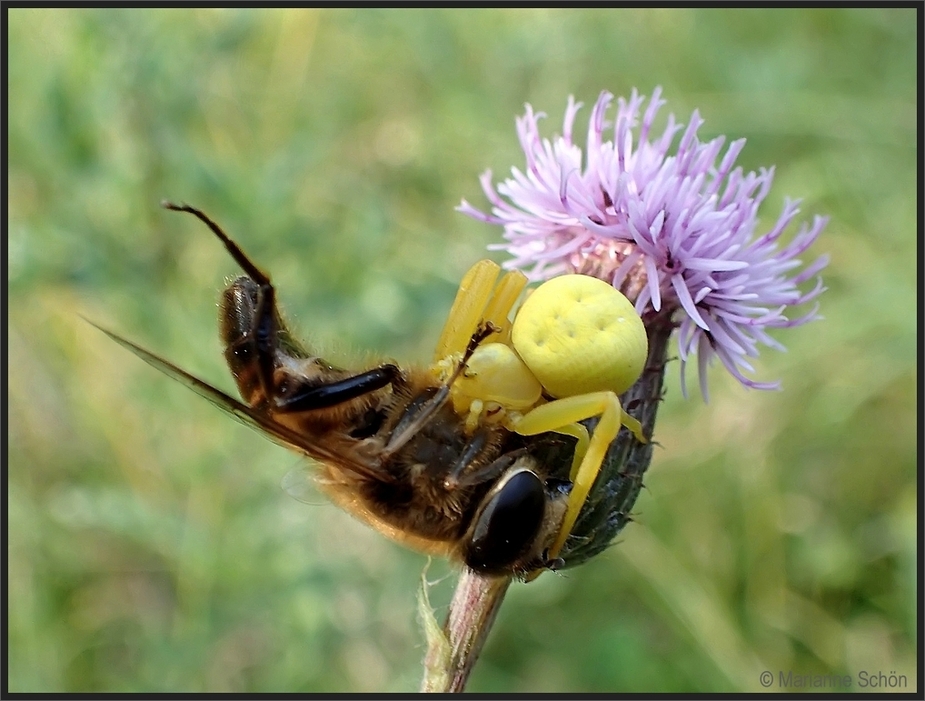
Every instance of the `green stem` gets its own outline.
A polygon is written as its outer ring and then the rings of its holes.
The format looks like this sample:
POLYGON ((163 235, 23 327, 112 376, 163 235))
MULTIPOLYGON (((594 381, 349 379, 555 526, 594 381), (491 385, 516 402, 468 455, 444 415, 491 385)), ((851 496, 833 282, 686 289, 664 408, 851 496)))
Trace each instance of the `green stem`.
POLYGON ((420 691, 433 693, 462 692, 473 668, 477 661, 511 581, 511 577, 488 577, 478 574, 467 568, 461 574, 440 636, 428 635, 428 650, 425 660, 425 672, 420 691))

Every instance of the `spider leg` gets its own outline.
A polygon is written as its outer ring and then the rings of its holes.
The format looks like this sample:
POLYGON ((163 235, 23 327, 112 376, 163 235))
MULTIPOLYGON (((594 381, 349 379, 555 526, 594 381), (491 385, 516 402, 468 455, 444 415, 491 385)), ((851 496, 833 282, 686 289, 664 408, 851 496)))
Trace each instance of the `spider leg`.
POLYGON ((200 209, 184 204, 176 204, 165 201, 161 205, 168 210, 192 214, 205 224, 223 244, 230 255, 241 267, 248 277, 230 286, 223 295, 223 313, 227 315, 222 321, 222 333, 227 336, 230 328, 236 335, 242 331, 248 332, 238 339, 253 347, 256 357, 257 376, 264 395, 268 397, 273 393, 273 378, 280 321, 276 304, 276 293, 269 276, 253 263, 236 242, 225 233, 222 228, 200 209), (237 324, 242 314, 242 309, 246 309, 251 318, 251 328, 245 330, 237 324), (254 292, 254 300, 250 299, 248 288, 252 283, 254 292))
POLYGON ((512 324, 508 317, 510 312, 528 282, 526 277, 521 271, 510 271, 501 278, 487 304, 482 316, 483 320, 495 326, 500 337, 494 340, 510 345, 510 334, 512 324))
POLYGON ((556 431, 573 435, 571 426, 583 420, 596 416, 600 417, 577 467, 573 464, 571 474, 573 485, 558 534, 548 552, 548 559, 553 560, 558 556, 577 519, 582 507, 599 472, 610 443, 615 439, 621 425, 626 425, 641 442, 648 442, 638 421, 624 412, 615 393, 607 391, 591 393, 555 400, 534 409, 526 414, 514 424, 513 430, 522 435, 533 435, 548 431, 556 431))
POLYGON ((527 282, 525 276, 518 271, 508 272, 496 286, 501 267, 489 260, 482 260, 474 265, 464 276, 435 349, 434 362, 438 363, 456 354, 463 354, 470 339, 481 324, 488 322, 494 325, 505 339, 509 337, 510 325, 507 316, 527 282))
POLYGON ((555 432, 574 437, 577 441, 575 446, 572 464, 570 471, 569 479, 570 483, 575 481, 579 467, 588 449, 589 445, 590 435, 587 428, 583 424, 575 422, 555 429, 555 432))

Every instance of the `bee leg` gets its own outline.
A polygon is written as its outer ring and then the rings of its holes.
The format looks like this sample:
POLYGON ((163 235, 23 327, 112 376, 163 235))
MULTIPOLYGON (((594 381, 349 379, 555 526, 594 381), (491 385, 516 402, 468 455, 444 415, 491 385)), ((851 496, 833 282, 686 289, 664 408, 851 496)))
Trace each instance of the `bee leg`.
POLYGON ((508 314, 527 282, 526 277, 518 271, 510 271, 495 285, 501 268, 491 260, 482 260, 474 265, 463 278, 435 350, 433 362, 437 363, 457 353, 463 353, 467 343, 481 323, 491 323, 506 337, 509 333, 508 314))
POLYGON ((444 480, 444 486, 448 489, 470 486, 489 481, 500 475, 512 465, 516 459, 526 452, 522 449, 513 450, 500 456, 490 463, 467 471, 480 453, 484 451, 488 445, 486 439, 490 434, 485 431, 477 434, 466 446, 459 458, 444 480))
POLYGON ((250 332, 255 341, 257 358, 258 375, 266 397, 271 396, 273 389, 273 377, 275 362, 275 352, 278 341, 277 336, 279 324, 275 298, 275 290, 268 275, 262 271, 226 233, 207 215, 197 208, 184 204, 179 205, 165 201, 161 206, 170 210, 192 214, 205 224, 223 244, 230 255, 240 266, 245 273, 257 285, 253 327, 250 332))
POLYGON ((386 458, 402 448, 436 413, 449 399, 451 385, 465 368, 466 364, 480 344, 486 338, 497 331, 496 327, 490 323, 485 322, 480 324, 470 338, 460 361, 449 378, 434 394, 430 399, 419 406, 417 415, 411 420, 402 422, 400 430, 394 431, 388 443, 383 450, 382 457, 386 458))
POLYGON ((224 245, 232 257, 241 267, 248 276, 261 286, 271 286, 270 278, 255 265, 242 250, 215 222, 199 209, 185 204, 179 205, 165 201, 161 203, 163 207, 170 210, 192 214, 205 223, 224 245))
POLYGON ((565 567, 565 561, 561 558, 549 558, 546 550, 541 556, 530 562, 524 563, 522 567, 518 568, 518 574, 526 584, 534 580, 545 570, 556 571, 565 567))
POLYGON ((306 411, 331 407, 357 398, 403 380, 403 374, 397 366, 390 364, 383 364, 377 368, 334 382, 286 391, 285 385, 278 387, 274 403, 274 410, 286 413, 306 411))
POLYGON ((577 470, 573 467, 573 485, 558 535, 548 551, 548 558, 553 561, 557 558, 573 526, 599 472, 610 443, 615 439, 621 425, 625 425, 642 442, 648 442, 638 421, 624 412, 614 392, 597 392, 555 400, 531 410, 513 425, 513 430, 522 435, 532 435, 548 431, 560 431, 571 424, 599 415, 600 419, 594 430, 577 470))

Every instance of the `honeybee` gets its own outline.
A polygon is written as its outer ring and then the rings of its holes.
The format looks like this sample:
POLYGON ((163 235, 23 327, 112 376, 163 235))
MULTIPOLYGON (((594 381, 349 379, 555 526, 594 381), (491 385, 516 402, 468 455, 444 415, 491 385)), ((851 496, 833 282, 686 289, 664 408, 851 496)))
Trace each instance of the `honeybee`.
POLYGON ((648 442, 638 421, 623 410, 616 396, 639 378, 647 353, 645 329, 625 297, 602 281, 582 275, 560 276, 536 288, 510 319, 511 313, 527 282, 522 272, 509 272, 499 279, 500 267, 488 260, 476 264, 464 277, 429 367, 403 367, 387 361, 360 371, 341 369, 319 357, 293 337, 279 311, 272 281, 215 222, 197 208, 164 202, 164 208, 194 215, 214 233, 244 272, 222 292, 219 319, 225 359, 236 382, 243 403, 127 339, 101 328, 110 338, 225 411, 280 444, 313 459, 316 486, 337 505, 399 543, 428 554, 447 557, 485 575, 506 575, 529 579, 564 564, 560 555, 613 439, 623 424, 641 444, 648 442), (600 417, 591 434, 582 420, 600 417))

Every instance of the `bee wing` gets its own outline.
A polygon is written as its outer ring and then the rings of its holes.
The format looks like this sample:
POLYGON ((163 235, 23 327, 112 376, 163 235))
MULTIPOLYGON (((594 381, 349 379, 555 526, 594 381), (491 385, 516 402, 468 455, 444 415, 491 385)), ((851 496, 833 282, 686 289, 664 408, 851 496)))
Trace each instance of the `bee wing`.
POLYGON ((114 341, 130 351, 155 368, 186 386, 243 424, 257 430, 281 446, 299 451, 317 460, 333 463, 341 468, 378 481, 388 481, 389 477, 381 468, 360 462, 356 457, 331 448, 311 439, 274 420, 271 415, 258 411, 192 375, 166 360, 150 352, 130 341, 87 320, 114 341))
POLYGON ((320 495, 314 473, 310 470, 303 467, 296 467, 285 474, 280 483, 281 488, 291 496, 297 500, 307 504, 314 505, 327 502, 320 495))

